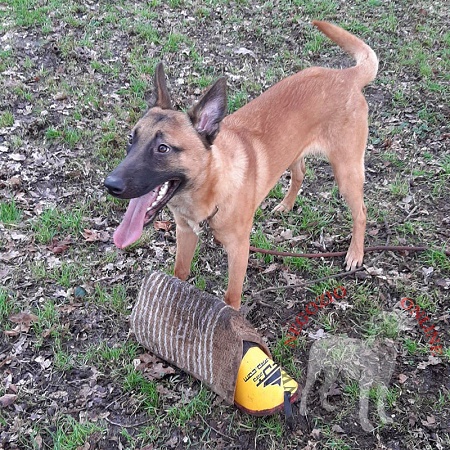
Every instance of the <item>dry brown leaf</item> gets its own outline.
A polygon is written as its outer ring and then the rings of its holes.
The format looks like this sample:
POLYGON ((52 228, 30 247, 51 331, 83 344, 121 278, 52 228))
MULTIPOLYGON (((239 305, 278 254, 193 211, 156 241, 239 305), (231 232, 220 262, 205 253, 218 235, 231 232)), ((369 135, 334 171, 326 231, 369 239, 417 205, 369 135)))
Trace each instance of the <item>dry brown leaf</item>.
POLYGON ((154 224, 154 229, 156 230, 169 231, 172 229, 173 225, 173 223, 169 221, 155 221, 154 224))
MULTIPOLYGON (((13 337, 17 336, 21 333, 22 329, 22 325, 19 325, 14 328, 15 329, 8 330, 4 330, 3 333, 7 336, 13 337)), ((26 332, 29 330, 22 330, 26 332)))
POLYGON ((69 246, 72 242, 71 236, 67 236, 62 240, 53 239, 49 245, 46 247, 55 254, 60 254, 67 250, 69 246))
POLYGON ((409 378, 404 374, 399 374, 398 378, 400 383, 402 384, 406 382, 405 381, 409 378))
POLYGON ((162 378, 166 375, 175 373, 175 369, 174 369, 166 363, 155 356, 148 353, 143 354, 139 355, 139 359, 134 361, 135 366, 136 370, 140 371, 150 380, 158 379, 162 378))
POLYGON ((0 397, 0 405, 1 407, 5 407, 9 406, 15 402, 17 398, 17 395, 13 394, 6 394, 0 397))
POLYGON ((83 233, 82 234, 84 238, 87 242, 108 242, 110 238, 109 232, 96 230, 88 229, 84 229, 83 233))
POLYGON ((22 324, 29 327, 32 323, 39 321, 39 320, 38 316, 28 312, 19 312, 21 313, 14 314, 9 317, 9 320, 14 323, 21 324, 22 324))

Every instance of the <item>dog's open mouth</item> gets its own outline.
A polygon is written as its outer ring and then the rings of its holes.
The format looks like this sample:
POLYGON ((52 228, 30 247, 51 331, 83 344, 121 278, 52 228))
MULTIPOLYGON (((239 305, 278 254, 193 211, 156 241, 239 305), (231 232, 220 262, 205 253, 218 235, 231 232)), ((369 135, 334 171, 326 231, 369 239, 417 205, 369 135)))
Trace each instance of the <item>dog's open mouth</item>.
POLYGON ((138 240, 142 234, 144 227, 153 221, 157 213, 165 206, 175 193, 181 182, 178 178, 166 182, 156 187, 148 193, 140 197, 131 199, 123 220, 117 229, 114 234, 114 242, 117 247, 124 248, 130 245, 138 240))

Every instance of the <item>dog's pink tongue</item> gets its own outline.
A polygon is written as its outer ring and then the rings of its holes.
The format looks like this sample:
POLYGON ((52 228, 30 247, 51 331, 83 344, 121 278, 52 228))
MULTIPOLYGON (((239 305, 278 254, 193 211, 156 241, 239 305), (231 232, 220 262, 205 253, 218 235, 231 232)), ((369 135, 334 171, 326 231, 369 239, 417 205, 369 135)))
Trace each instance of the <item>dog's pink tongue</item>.
POLYGON ((142 234, 143 230, 146 211, 147 209, 153 201, 155 195, 153 191, 152 191, 147 194, 138 198, 131 199, 123 220, 115 232, 113 237, 115 245, 119 248, 125 248, 138 240, 142 234))

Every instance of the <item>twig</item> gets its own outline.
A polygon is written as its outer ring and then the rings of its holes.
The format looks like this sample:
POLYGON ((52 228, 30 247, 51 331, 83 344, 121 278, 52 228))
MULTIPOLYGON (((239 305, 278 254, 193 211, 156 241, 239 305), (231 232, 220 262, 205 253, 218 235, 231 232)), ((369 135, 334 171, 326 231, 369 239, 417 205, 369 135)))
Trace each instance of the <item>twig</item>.
MULTIPOLYGON (((286 252, 273 250, 263 249, 251 246, 250 247, 250 251, 253 252, 278 256, 286 257, 309 258, 321 258, 338 257, 346 255, 347 251, 337 252, 315 253, 300 253, 286 252)), ((364 249, 364 253, 375 252, 379 251, 382 252, 387 251, 406 252, 421 252, 431 250, 429 247, 421 246, 394 246, 386 245, 384 246, 378 246, 368 247, 364 249)), ((442 251, 446 256, 450 256, 450 251, 444 250, 442 251)))
POLYGON ((330 279, 341 278, 347 276, 366 269, 364 267, 360 267, 349 271, 347 271, 332 275, 313 280, 300 284, 295 284, 282 286, 265 288, 265 289, 258 291, 254 294, 256 296, 264 292, 275 291, 280 289, 284 289, 302 287, 310 286, 322 281, 330 279))
POLYGON ((207 427, 208 427, 220 435, 230 440, 234 440, 232 438, 224 434, 207 423, 201 414, 199 414, 199 415, 201 419, 207 427))

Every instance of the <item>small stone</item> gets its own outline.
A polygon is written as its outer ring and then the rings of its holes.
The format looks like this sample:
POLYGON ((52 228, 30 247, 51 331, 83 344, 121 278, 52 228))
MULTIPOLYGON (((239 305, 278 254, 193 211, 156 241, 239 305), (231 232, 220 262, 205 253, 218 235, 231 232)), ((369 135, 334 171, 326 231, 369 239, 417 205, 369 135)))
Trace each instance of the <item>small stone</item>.
POLYGON ((76 286, 74 290, 74 297, 77 298, 81 298, 85 297, 87 293, 85 289, 79 286, 76 286))

